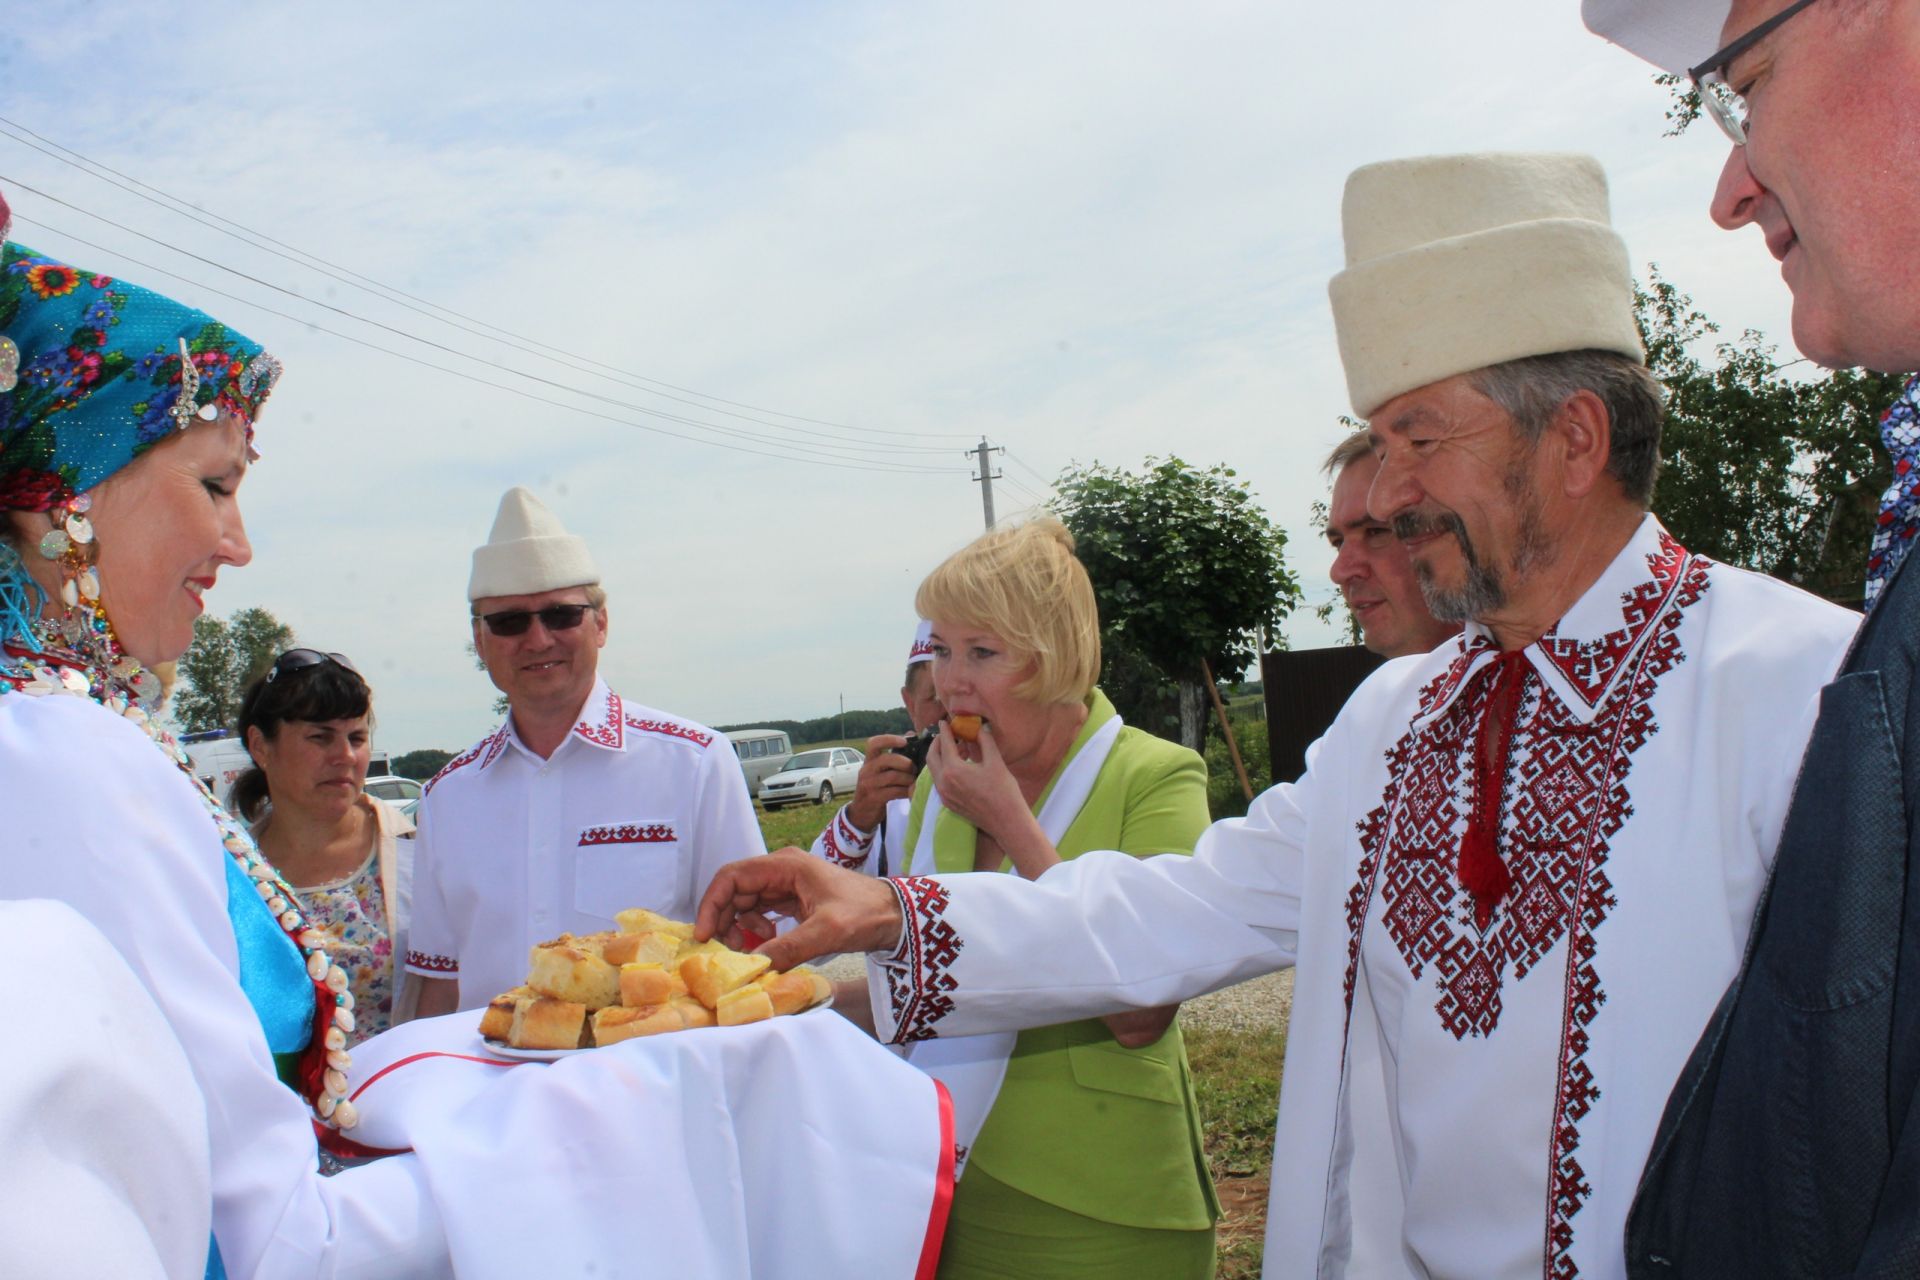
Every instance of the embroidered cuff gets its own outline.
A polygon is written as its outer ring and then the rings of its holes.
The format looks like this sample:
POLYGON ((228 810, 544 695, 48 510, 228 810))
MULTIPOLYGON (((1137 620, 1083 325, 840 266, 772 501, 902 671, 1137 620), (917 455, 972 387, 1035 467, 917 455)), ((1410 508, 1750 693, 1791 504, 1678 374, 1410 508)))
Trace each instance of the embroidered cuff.
POLYGON ((457 977, 459 970, 457 958, 418 951, 409 949, 406 958, 406 967, 411 971, 428 976, 457 977))
POLYGON ((825 859, 839 866, 857 870, 864 865, 871 851, 875 831, 863 831, 848 819, 848 806, 843 806, 823 832, 816 844, 816 852, 825 859))
POLYGON ((892 1043, 902 1044, 933 1038, 939 1034, 933 1026, 955 1008, 950 994, 958 985, 951 971, 964 942, 944 916, 951 897, 947 888, 933 877, 895 877, 885 881, 895 892, 903 918, 901 939, 894 952, 880 961, 886 980, 893 1021, 892 1043))

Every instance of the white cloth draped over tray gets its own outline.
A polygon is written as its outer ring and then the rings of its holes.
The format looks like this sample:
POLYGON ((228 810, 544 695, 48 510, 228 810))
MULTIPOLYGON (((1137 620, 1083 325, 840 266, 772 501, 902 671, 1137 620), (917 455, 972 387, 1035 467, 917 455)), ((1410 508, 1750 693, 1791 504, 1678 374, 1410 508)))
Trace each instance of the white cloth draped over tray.
POLYGON ((443 1219, 453 1268, 461 1276, 587 1275, 595 1272, 718 1277, 929 1276, 951 1186, 951 1120, 936 1083, 884 1051, 844 1019, 824 1011, 744 1026, 642 1038, 548 1062, 504 1061, 485 1053, 471 1012, 406 1024, 359 1045, 353 1052, 352 1093, 364 1119, 351 1136, 365 1147, 412 1149, 443 1219))

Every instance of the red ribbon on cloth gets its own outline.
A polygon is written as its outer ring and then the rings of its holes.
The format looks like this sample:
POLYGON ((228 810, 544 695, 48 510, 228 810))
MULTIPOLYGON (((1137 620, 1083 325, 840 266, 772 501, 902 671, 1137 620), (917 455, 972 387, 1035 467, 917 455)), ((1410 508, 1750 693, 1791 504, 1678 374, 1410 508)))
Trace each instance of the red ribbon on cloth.
POLYGON ((1492 672, 1493 689, 1477 729, 1474 748, 1472 808, 1460 853, 1458 872, 1461 885, 1473 896, 1476 926, 1483 931, 1488 927, 1492 912, 1511 887, 1511 873, 1499 854, 1499 839, 1509 747, 1519 711, 1528 663, 1522 650, 1502 651, 1485 670, 1492 672))

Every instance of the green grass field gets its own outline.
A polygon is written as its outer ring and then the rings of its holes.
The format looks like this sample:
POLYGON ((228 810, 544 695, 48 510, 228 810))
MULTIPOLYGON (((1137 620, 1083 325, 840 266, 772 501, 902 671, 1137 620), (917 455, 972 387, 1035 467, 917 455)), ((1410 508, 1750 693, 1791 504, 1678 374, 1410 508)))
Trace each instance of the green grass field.
POLYGON ((808 848, 837 811, 840 802, 825 806, 805 802, 770 813, 756 806, 756 811, 768 850, 774 850, 788 846, 808 848))

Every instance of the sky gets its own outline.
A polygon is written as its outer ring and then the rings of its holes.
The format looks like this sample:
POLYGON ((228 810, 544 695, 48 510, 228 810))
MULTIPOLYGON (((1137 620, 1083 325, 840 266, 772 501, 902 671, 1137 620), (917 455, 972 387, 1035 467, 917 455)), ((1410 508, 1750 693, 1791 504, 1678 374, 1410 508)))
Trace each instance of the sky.
POLYGON ((1709 125, 1664 138, 1666 96, 1644 64, 1584 32, 1574 0, 1354 1, 1332 7, 1263 3, 655 4, 157 5, 44 2, 0 44, 0 177, 23 244, 184 298, 266 344, 288 367, 258 433, 263 459, 241 491, 256 557, 207 597, 212 613, 266 607, 312 646, 348 653, 373 682, 382 749, 459 748, 491 730, 493 690, 465 653, 469 562, 508 486, 527 484, 592 546, 610 596, 611 636, 601 670, 628 699, 718 725, 894 704, 920 577, 984 526, 968 448, 985 436, 996 448, 998 516, 1030 513, 1069 464, 1139 466, 1152 455, 1234 467, 1278 526, 1309 600, 1284 629, 1294 648, 1340 642, 1310 611, 1333 590, 1310 512, 1347 403, 1325 290, 1342 261, 1338 207, 1346 174, 1376 159, 1475 150, 1585 150, 1608 169, 1615 221, 1639 270, 1654 262, 1729 333, 1754 327, 1787 347, 1789 297, 1755 230, 1721 232, 1704 212, 1727 145, 1709 125), (233 223, 288 247, 276 255, 220 231, 233 223))

